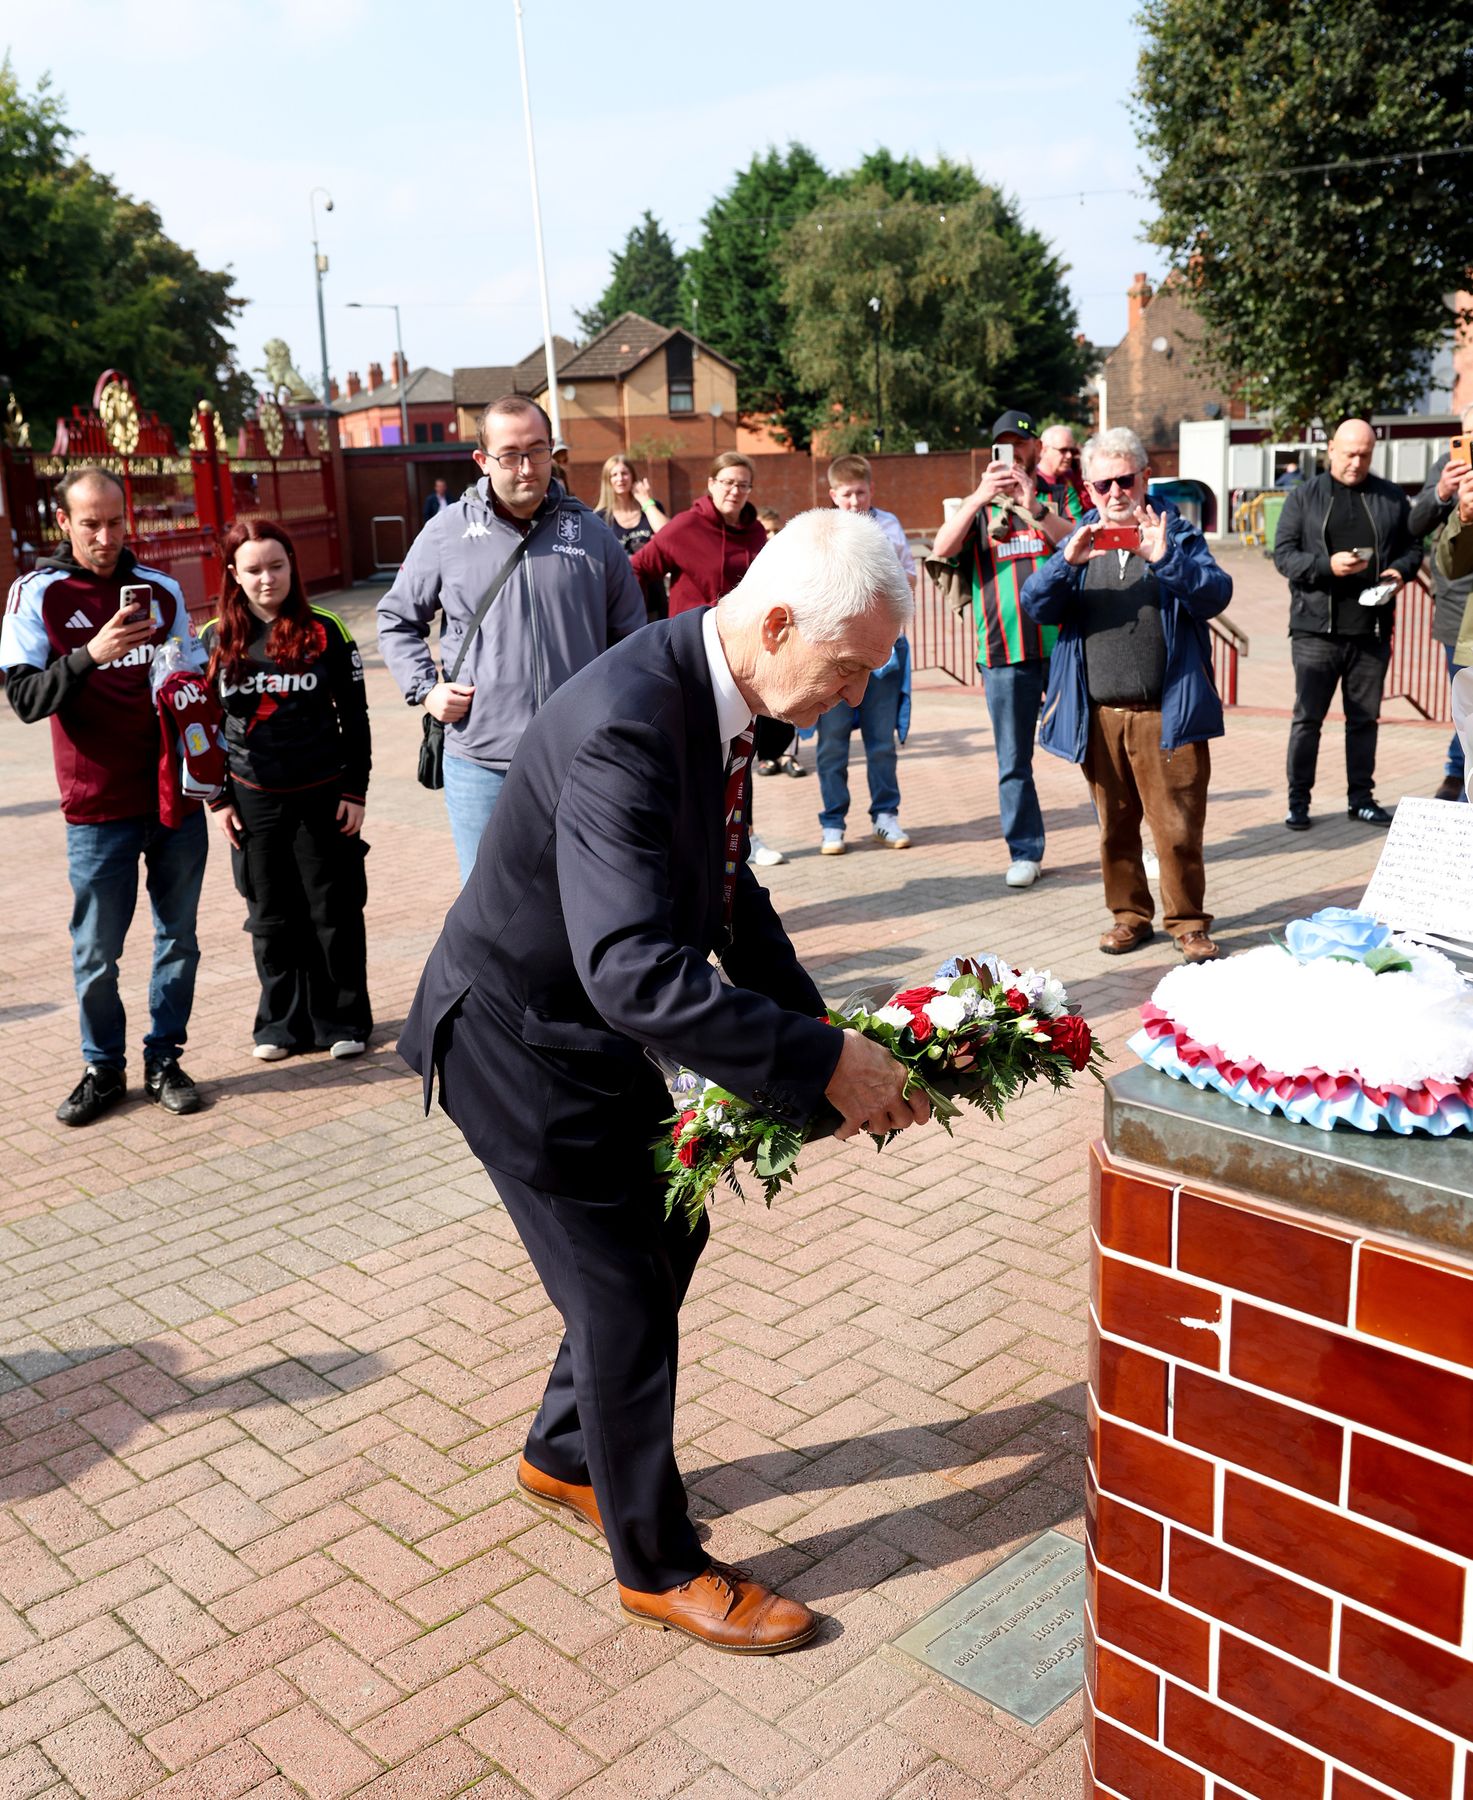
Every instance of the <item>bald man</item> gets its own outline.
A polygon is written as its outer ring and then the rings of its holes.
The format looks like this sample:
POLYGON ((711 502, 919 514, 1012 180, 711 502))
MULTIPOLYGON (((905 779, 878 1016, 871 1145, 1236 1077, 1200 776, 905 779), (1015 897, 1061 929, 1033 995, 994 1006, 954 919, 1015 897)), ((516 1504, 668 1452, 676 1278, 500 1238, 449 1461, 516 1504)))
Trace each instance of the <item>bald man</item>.
POLYGON ((1328 469, 1288 493, 1275 537, 1274 564, 1289 583, 1291 652, 1295 676, 1295 705, 1287 752, 1288 811, 1284 823, 1292 831, 1308 830, 1322 724, 1339 687, 1344 714, 1348 818, 1373 826, 1389 826, 1392 815, 1374 799, 1377 723, 1389 656, 1397 595, 1421 565, 1422 547, 1409 528, 1409 500, 1399 486, 1370 473, 1376 435, 1367 421, 1351 418, 1339 425, 1328 448, 1328 469))

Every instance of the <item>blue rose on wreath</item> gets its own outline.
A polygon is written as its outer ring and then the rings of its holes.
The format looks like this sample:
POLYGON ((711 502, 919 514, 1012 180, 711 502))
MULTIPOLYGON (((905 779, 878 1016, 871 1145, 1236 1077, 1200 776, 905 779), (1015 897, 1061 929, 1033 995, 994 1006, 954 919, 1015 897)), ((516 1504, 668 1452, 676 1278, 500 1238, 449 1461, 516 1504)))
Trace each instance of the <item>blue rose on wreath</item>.
POLYGON ((1285 928, 1285 947, 1301 965, 1324 959, 1359 962, 1376 974, 1410 970, 1412 964, 1401 952, 1390 945, 1391 927, 1369 914, 1340 907, 1326 907, 1305 919, 1291 921, 1285 928))

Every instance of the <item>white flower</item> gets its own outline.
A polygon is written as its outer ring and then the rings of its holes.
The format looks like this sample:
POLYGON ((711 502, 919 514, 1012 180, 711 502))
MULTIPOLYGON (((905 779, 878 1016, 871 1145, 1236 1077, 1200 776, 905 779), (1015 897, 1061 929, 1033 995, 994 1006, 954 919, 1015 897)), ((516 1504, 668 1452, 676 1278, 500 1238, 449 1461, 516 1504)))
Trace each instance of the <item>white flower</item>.
POLYGON ((1063 983, 1049 976, 1036 1002, 1037 1010, 1048 1018, 1056 1017, 1063 1012, 1068 1000, 1067 991, 1063 983))
POLYGON ((967 1008, 962 997, 942 993, 924 1004, 923 1012, 939 1030, 948 1031, 954 1030, 962 1024, 967 1016, 967 1008))
POLYGON ((1018 974, 1015 984, 1028 998, 1031 1003, 1037 1003, 1045 988, 1051 979, 1050 971, 1040 971, 1031 968, 1018 974))
POLYGON ((966 991, 964 996, 968 1019, 986 1019, 995 1016, 996 1009, 993 1003, 976 989, 966 991))
POLYGON ((903 1008, 891 1004, 881 1008, 871 1016, 875 1022, 891 1026, 899 1030, 907 1028, 911 1021, 910 1014, 903 1008))

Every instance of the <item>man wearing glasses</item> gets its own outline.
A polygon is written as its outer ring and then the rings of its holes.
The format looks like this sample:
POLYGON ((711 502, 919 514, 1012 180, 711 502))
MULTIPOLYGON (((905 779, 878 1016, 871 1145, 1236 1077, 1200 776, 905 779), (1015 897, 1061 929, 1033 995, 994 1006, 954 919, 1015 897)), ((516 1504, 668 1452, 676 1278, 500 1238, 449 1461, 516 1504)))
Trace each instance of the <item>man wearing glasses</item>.
POLYGON ((1138 436, 1127 429, 1111 429, 1087 441, 1083 453, 1084 480, 1095 509, 1023 590, 1022 608, 1037 624, 1059 627, 1039 734, 1043 747, 1084 767, 1099 822, 1105 901, 1115 920, 1099 941, 1105 954, 1126 954, 1152 940, 1154 907, 1142 856, 1141 822, 1149 822, 1159 858, 1163 924, 1189 964, 1217 958, 1205 907, 1204 826, 1210 767, 1209 739, 1224 734, 1223 710, 1213 682, 1207 620, 1226 609, 1232 594, 1232 578, 1213 561, 1202 533, 1166 504, 1159 513, 1146 500, 1147 458, 1138 436))
POLYGON ((475 460, 483 476, 424 527, 378 608, 379 644, 386 663, 410 705, 421 704, 445 725, 444 792, 463 885, 468 877, 517 745, 531 719, 555 689, 608 648, 646 623, 642 592, 618 541, 601 519, 554 480, 552 426, 540 405, 515 393, 489 404, 481 416, 475 460), (504 584, 478 628, 454 682, 444 679, 429 649, 429 631, 436 611, 442 614, 439 650, 443 668, 452 667, 486 593, 515 556, 504 584))

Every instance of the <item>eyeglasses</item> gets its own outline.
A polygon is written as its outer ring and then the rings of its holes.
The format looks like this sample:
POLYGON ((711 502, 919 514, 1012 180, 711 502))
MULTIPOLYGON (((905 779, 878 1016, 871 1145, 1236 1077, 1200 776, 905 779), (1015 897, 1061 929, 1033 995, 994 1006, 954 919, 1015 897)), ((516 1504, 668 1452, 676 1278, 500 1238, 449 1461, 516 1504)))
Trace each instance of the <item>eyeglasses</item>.
POLYGON ((754 485, 750 482, 724 482, 718 481, 713 484, 718 490, 728 494, 749 493, 754 485))
POLYGON ((524 463, 535 469, 545 466, 552 460, 551 448, 541 447, 526 451, 509 450, 500 453, 482 452, 482 456, 489 461, 495 461, 502 470, 509 472, 517 471, 524 463))
POLYGON ((1138 477, 1134 473, 1129 475, 1117 475, 1097 480, 1089 477, 1089 485, 1101 494, 1106 493, 1117 487, 1123 492, 1132 492, 1138 477))

